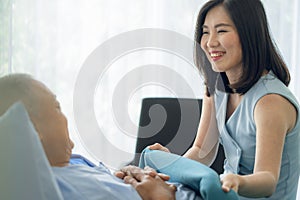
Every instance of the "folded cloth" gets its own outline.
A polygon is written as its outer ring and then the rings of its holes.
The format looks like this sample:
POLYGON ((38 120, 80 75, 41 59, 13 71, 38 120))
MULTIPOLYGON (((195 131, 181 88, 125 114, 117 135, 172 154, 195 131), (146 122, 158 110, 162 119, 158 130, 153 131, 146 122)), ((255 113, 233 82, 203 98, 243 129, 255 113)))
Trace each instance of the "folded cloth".
POLYGON ((178 182, 187 186, 200 193, 201 197, 205 200, 239 200, 238 196, 235 191, 231 190, 227 193, 222 190, 221 186, 220 179, 217 173, 210 168, 196 161, 174 154, 155 150, 151 150, 146 148, 142 151, 139 167, 143 168, 146 166, 153 168, 159 172, 166 174, 170 176, 170 182, 178 182))

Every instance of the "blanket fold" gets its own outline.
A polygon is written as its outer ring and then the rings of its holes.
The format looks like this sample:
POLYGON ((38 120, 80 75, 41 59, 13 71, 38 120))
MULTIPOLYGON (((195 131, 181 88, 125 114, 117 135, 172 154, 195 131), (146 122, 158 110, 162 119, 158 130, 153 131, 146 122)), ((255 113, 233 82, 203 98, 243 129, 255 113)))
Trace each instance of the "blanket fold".
POLYGON ((205 200, 239 200, 238 195, 232 190, 226 193, 222 190, 219 175, 215 171, 208 167, 196 161, 174 154, 161 151, 153 150, 147 148, 142 151, 139 167, 143 168, 146 166, 153 168, 159 172, 166 174, 170 176, 170 182, 178 182, 187 186, 191 188, 195 191, 200 193, 201 197, 205 200))

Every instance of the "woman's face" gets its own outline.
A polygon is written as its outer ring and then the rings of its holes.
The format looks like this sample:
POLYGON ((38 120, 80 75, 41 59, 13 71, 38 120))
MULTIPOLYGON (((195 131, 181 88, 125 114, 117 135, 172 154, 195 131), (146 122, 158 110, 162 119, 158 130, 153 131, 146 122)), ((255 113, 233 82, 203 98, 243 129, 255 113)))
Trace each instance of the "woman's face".
POLYGON ((242 69, 242 51, 240 42, 238 34, 235 26, 223 6, 220 5, 213 8, 207 13, 203 26, 203 34, 201 40, 201 48, 205 51, 206 55, 212 66, 212 69, 217 72, 226 72, 230 82, 230 74, 236 76, 241 75, 242 69))

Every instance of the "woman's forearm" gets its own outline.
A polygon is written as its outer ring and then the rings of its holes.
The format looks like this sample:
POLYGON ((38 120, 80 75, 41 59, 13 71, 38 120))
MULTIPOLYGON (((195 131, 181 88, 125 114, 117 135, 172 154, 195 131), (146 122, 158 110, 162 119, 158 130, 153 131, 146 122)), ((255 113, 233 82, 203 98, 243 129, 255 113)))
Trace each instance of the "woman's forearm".
POLYGON ((184 157, 186 157, 199 162, 208 166, 209 166, 213 163, 215 156, 216 152, 216 148, 215 147, 209 152, 203 152, 199 147, 195 146, 192 146, 184 155, 184 157))
POLYGON ((239 192, 242 196, 255 197, 267 197, 272 195, 275 191, 277 183, 277 181, 274 176, 271 172, 266 171, 264 172, 256 172, 255 174, 242 176, 240 188, 239 186, 239 192))
MULTIPOLYGON (((263 171, 261 172, 256 172, 255 174, 247 175, 235 175, 238 179, 238 191, 239 195, 247 197, 255 198, 256 197, 266 197, 270 196, 275 192, 277 181, 272 173, 267 171, 263 171)), ((225 180, 223 180, 223 185, 225 184, 225 180)), ((233 182, 235 181, 229 180, 227 180, 233 182)))

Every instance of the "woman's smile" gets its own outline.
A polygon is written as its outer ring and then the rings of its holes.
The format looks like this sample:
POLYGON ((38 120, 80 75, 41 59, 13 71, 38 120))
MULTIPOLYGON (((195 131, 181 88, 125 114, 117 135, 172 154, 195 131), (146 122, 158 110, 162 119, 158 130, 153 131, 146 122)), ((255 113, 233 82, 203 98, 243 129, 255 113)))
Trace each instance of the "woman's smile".
POLYGON ((208 54, 210 54, 211 59, 215 62, 221 59, 225 54, 225 52, 221 51, 212 51, 208 54))

